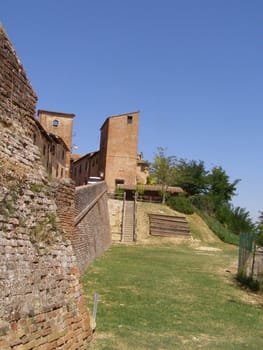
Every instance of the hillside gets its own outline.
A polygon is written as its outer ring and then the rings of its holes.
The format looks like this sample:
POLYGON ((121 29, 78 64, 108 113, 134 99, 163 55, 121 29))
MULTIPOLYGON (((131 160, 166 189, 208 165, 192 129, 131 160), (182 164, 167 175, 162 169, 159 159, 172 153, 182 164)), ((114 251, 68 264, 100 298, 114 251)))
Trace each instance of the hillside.
MULTIPOLYGON (((162 204, 156 203, 145 203, 139 202, 137 208, 137 237, 138 243, 155 243, 164 242, 174 244, 182 242, 183 238, 158 237, 154 237, 149 235, 149 223, 148 214, 151 213, 157 214, 178 215, 184 215, 189 223, 191 234, 192 241, 206 243, 217 243, 221 242, 219 238, 214 234, 200 216, 196 215, 198 214, 188 215, 182 214, 173 210, 167 206, 162 204)), ((188 237, 185 239, 189 241, 188 237)))

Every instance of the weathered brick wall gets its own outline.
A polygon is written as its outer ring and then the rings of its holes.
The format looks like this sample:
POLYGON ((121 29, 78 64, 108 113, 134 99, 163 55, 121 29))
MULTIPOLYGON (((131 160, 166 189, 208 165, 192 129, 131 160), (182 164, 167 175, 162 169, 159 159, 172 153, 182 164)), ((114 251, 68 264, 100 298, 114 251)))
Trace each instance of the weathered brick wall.
POLYGON ((106 182, 100 182, 95 184, 78 187, 76 188, 75 201, 75 209, 76 219, 75 217, 76 230, 72 239, 72 243, 75 249, 81 271, 84 271, 95 258, 103 254, 103 253, 111 244, 111 233, 109 219, 107 187, 106 182))
POLYGON ((57 210, 55 199, 57 195, 57 185, 49 182, 46 171, 41 164, 38 147, 33 144, 32 135, 34 128, 34 119, 36 96, 12 47, 2 27, 0 25, 0 350, 24 350, 37 349, 41 350, 64 349, 85 350, 91 335, 89 316, 80 282, 80 276, 75 253, 71 243, 67 238, 56 218, 57 210))

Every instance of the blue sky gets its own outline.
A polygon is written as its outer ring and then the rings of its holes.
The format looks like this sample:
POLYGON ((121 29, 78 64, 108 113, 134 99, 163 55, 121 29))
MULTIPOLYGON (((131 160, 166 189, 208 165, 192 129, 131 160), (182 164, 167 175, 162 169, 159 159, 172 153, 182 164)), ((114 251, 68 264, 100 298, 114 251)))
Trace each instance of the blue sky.
POLYGON ((139 149, 150 162, 159 146, 167 148, 167 154, 190 160, 203 160, 208 170, 214 165, 223 167, 232 180, 241 179, 237 189, 238 194, 234 199, 234 205, 247 209, 253 218, 258 218, 258 210, 262 210, 263 187, 261 182, 263 177, 262 153, 263 145, 263 106, 263 73, 262 69, 263 55, 263 0, 258 0, 45 0, 10 0, 1 2, 0 19, 22 62, 33 87, 39 98, 37 108, 72 113, 76 114, 74 129, 74 143, 79 146, 78 153, 85 153, 99 149, 99 130, 107 116, 140 110, 141 114, 139 141, 139 149))

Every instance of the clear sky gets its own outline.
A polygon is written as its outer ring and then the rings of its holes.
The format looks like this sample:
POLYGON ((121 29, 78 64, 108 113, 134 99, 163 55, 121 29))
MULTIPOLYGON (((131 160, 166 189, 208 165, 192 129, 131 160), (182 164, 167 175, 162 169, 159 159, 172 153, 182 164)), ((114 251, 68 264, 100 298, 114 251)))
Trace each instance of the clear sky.
POLYGON ((143 152, 145 158, 151 162, 158 146, 167 147, 167 154, 190 160, 203 160, 208 170, 215 166, 222 166, 231 180, 242 179, 238 186, 238 194, 234 199, 234 205, 246 208, 255 220, 258 216, 258 211, 263 209, 263 166, 262 162, 263 134, 263 0, 77 0, 2 0, 0 7, 0 19, 21 60, 39 100, 37 108, 76 114, 73 141, 78 147, 78 153, 85 153, 99 149, 100 126, 108 116, 140 110, 139 152, 143 152))

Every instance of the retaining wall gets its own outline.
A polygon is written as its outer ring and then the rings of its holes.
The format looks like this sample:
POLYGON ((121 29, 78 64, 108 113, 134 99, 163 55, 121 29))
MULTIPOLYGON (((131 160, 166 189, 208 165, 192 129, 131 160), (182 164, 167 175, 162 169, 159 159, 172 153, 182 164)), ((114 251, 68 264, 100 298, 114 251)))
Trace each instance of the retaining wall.
POLYGON ((111 233, 110 229, 108 205, 107 186, 105 182, 100 182, 95 184, 77 187, 75 195, 75 230, 74 235, 72 238, 72 243, 74 247, 81 272, 85 270, 95 258, 103 254, 106 249, 111 245, 111 233))

